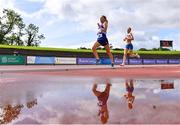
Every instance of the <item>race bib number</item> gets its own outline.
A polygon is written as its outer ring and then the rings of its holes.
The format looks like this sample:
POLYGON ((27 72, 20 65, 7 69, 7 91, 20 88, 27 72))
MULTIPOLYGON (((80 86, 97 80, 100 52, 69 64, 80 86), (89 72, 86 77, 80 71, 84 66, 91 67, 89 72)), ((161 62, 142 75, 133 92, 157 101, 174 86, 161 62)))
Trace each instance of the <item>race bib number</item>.
POLYGON ((98 34, 98 38, 100 38, 104 36, 102 34, 98 34))

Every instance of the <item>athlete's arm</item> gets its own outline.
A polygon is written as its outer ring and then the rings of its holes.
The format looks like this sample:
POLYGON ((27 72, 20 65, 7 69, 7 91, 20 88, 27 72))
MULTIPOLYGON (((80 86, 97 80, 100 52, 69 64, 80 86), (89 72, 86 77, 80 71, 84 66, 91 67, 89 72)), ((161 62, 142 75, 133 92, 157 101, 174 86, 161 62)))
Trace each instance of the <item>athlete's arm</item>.
POLYGON ((134 37, 132 33, 131 34, 131 40, 134 40, 134 37))
POLYGON ((99 23, 97 23, 98 27, 99 30, 101 27, 99 23))
POLYGON ((104 22, 103 26, 105 27, 103 28, 101 28, 101 32, 106 32, 108 27, 108 22, 104 22))

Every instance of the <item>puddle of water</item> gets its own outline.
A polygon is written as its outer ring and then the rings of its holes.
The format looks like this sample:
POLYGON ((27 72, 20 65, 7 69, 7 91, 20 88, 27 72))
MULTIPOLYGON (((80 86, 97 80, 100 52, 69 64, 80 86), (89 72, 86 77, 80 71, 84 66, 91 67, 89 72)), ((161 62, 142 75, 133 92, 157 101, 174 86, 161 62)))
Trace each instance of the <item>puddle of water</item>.
POLYGON ((35 124, 41 123, 46 124, 50 123, 53 124, 99 124, 104 123, 115 124, 130 124, 134 123, 139 124, 147 124, 145 123, 153 124, 180 123, 179 115, 180 117, 180 79, 139 79, 107 78, 96 78, 90 77, 86 78, 64 77, 50 76, 52 77, 43 76, 23 75, 4 75, 1 77, 0 90, 0 123, 26 124, 30 123, 35 124))

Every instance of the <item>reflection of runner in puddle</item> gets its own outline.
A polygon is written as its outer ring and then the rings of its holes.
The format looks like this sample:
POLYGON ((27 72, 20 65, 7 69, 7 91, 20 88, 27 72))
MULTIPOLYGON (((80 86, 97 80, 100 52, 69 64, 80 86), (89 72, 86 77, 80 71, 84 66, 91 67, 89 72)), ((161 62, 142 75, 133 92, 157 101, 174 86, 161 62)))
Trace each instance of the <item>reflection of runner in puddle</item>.
POLYGON ((107 123, 107 122, 109 118, 109 113, 107 105, 107 103, 109 96, 111 84, 109 83, 107 83, 106 86, 105 90, 103 92, 97 91, 97 84, 95 84, 94 83, 93 88, 92 90, 95 95, 97 98, 99 102, 98 103, 99 109, 98 116, 99 116, 101 121, 103 124, 107 123))
POLYGON ((132 79, 130 80, 126 80, 125 87, 126 85, 126 89, 127 93, 123 96, 126 98, 128 104, 128 108, 131 109, 133 108, 133 104, 135 99, 135 96, 133 94, 134 89, 134 85, 132 84, 134 84, 132 79))

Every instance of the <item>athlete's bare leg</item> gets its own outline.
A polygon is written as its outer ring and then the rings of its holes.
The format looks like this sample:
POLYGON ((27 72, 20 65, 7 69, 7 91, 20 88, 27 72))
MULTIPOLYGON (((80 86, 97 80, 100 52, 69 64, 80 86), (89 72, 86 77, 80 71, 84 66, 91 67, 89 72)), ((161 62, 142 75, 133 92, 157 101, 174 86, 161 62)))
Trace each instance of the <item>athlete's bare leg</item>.
POLYGON ((94 56, 95 56, 96 60, 99 60, 99 57, 96 49, 100 46, 100 43, 96 42, 95 43, 92 48, 94 56))
POLYGON ((114 64, 114 59, 112 53, 111 54, 110 49, 109 45, 104 46, 105 50, 106 48, 106 53, 107 53, 110 59, 112 64, 114 64))
POLYGON ((126 60, 128 52, 128 49, 124 49, 123 61, 121 65, 122 66, 124 66, 126 64, 126 60))
POLYGON ((135 58, 133 57, 137 58, 141 58, 140 57, 137 53, 133 53, 133 51, 131 49, 129 52, 129 56, 135 58))

